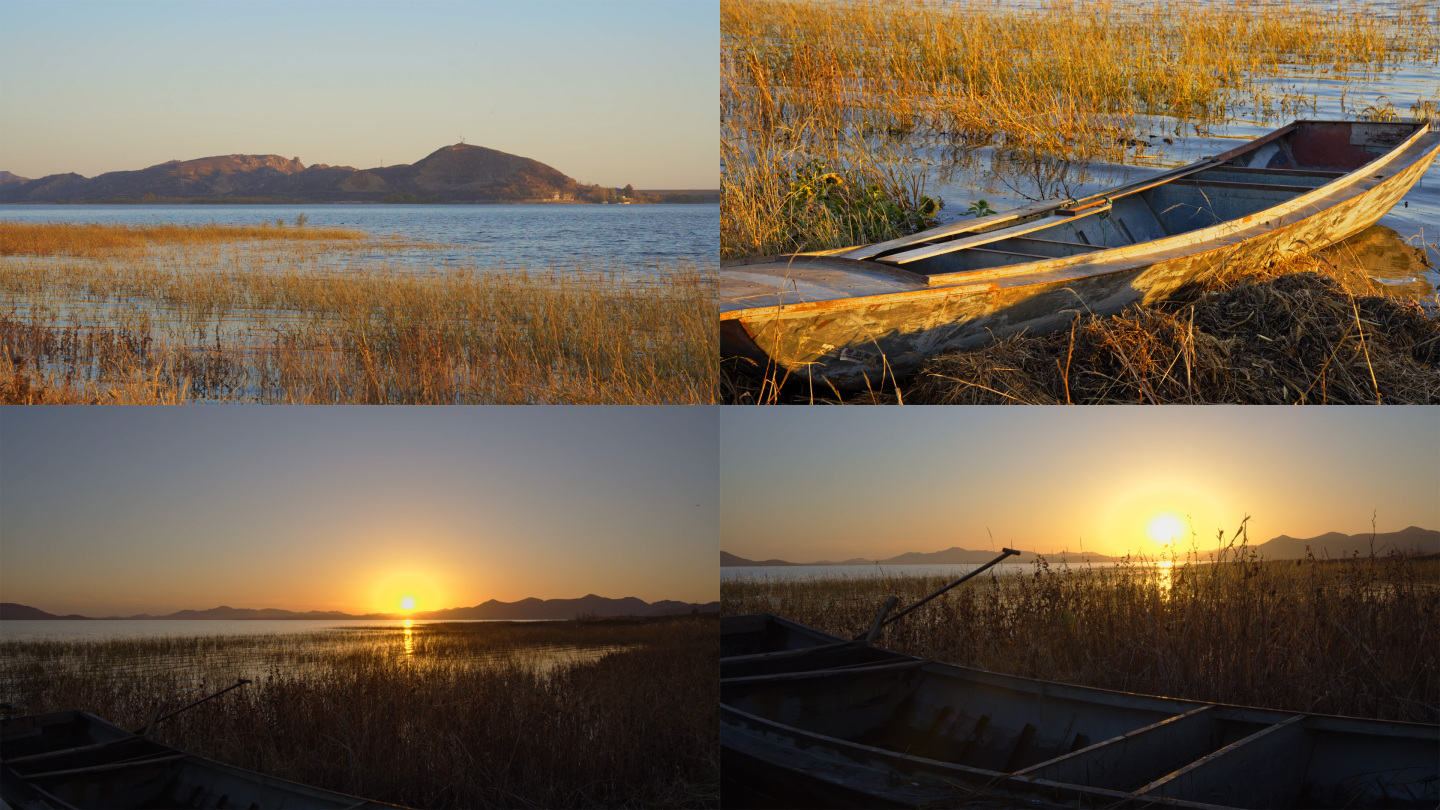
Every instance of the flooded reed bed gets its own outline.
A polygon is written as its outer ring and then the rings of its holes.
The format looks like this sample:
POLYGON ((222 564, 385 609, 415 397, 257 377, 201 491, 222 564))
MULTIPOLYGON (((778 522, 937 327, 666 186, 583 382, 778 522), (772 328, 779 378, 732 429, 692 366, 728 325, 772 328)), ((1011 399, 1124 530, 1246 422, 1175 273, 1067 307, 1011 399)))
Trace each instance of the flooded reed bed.
MULTIPOLYGON (((712 274, 702 266, 683 264, 650 268, 614 268, 592 263, 542 269, 450 266, 421 273, 400 265, 351 264, 335 244, 273 241, 196 243, 181 241, 88 256, 13 255, 0 259, 0 285, 12 307, 0 313, 0 339, 12 366, 0 379, 0 402, 146 403, 200 401, 283 403, 697 403, 713 399, 717 355, 712 274)), ((13 226, 27 230, 75 226, 13 226)), ((355 248, 373 250, 372 239, 355 248)))
POLYGON ((708 807, 718 805, 717 683, 718 632, 713 615, 659 620, 430 624, 308 636, 161 638, 82 642, 0 642, 0 682, 19 688, 26 713, 80 707, 130 729, 142 727, 162 701, 175 708, 248 676, 256 682, 164 721, 154 734, 160 741, 248 769, 352 794, 417 807, 708 807), (193 679, 197 661, 210 668, 202 684, 193 679), (155 661, 189 661, 191 666, 157 667, 155 661))
MULTIPOLYGON (((898 3, 873 0, 725 0, 721 8, 722 257, 736 257, 825 249, 892 238, 916 227, 943 202, 926 193, 927 183, 979 157, 991 182, 1010 187, 1011 197, 1064 198, 1052 176, 1076 165, 1161 165, 1183 136, 1207 137, 1232 121, 1274 121, 1320 112, 1319 93, 1296 72, 1342 77, 1350 114, 1376 118, 1432 114, 1440 96, 1374 95, 1363 80, 1399 65, 1431 65, 1440 57, 1440 10, 1419 0, 1338 8, 1305 2, 1097 4, 898 3)), ((955 219, 972 199, 946 200, 955 219)))
MULTIPOLYGON (((1156 559, 1130 558, 1115 566, 1064 566, 1038 560, 1030 574, 978 577, 886 629, 880 646, 920 656, 1009 674, 1133 692, 1282 709, 1436 723, 1440 715, 1440 561, 1390 556, 1266 561, 1244 545, 1244 533, 1221 542, 1225 550, 1211 554, 1194 552, 1156 559)), ((946 584, 941 577, 722 580, 722 610, 729 615, 768 611, 849 639, 867 629, 887 595, 898 595, 901 608, 946 584)))

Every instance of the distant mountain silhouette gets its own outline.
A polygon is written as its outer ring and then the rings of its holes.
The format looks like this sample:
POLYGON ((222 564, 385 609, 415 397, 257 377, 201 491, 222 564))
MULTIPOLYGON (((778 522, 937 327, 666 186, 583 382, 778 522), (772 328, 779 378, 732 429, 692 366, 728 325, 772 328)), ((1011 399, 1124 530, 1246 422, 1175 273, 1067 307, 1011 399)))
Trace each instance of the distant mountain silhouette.
MULTIPOLYGON (((591 594, 577 599, 542 599, 530 598, 508 603, 491 600, 477 606, 401 614, 370 613, 357 615, 334 611, 297 612, 277 609, 240 609, 223 606, 206 610, 184 610, 164 615, 141 614, 127 617, 110 616, 105 619, 150 620, 230 620, 249 619, 300 620, 386 619, 403 618, 460 620, 464 619, 569 620, 584 616, 603 617, 630 616, 648 617, 700 612, 717 612, 718 602, 700 604, 666 600, 650 603, 632 597, 613 599, 591 594)), ((91 617, 75 615, 59 616, 28 606, 11 603, 0 603, 0 620, 86 619, 91 617)))
POLYGON ((110 172, 88 179, 76 174, 60 174, 29 180, 4 172, 0 176, 13 179, 0 183, 0 202, 146 202, 199 200, 265 202, 473 202, 583 201, 608 195, 612 190, 583 185, 554 168, 534 160, 475 145, 458 144, 444 147, 415 163, 363 170, 347 166, 305 165, 298 159, 272 155, 224 155, 185 161, 174 160, 140 170, 110 172))
POLYGON ((25 183, 29 182, 29 178, 22 177, 14 174, 8 171, 0 171, 0 186, 15 183, 25 183))
MULTIPOLYGON (((1319 558, 1337 558, 1354 554, 1367 555, 1371 552, 1371 534, 1349 535, 1331 532, 1313 538, 1299 539, 1283 535, 1253 547, 1260 554, 1269 559, 1300 559, 1307 555, 1307 547, 1319 558)), ((1375 534, 1373 551, 1380 556, 1393 552, 1408 554, 1427 554, 1440 553, 1440 531, 1427 530, 1412 526, 1400 531, 1375 534)))
MULTIPOLYGON (((808 565, 819 566, 865 565, 970 564, 989 562, 998 552, 968 550, 958 547, 952 548, 930 553, 910 552, 883 559, 854 558, 837 562, 825 560, 808 563, 796 563, 776 559, 754 561, 721 551, 721 567, 782 566, 808 565)), ((1318 557, 1336 558, 1357 553, 1367 556, 1371 550, 1371 534, 1346 535, 1333 532, 1309 539, 1298 539, 1283 535, 1251 547, 1265 557, 1271 559, 1298 559, 1306 557, 1307 547, 1318 557)), ((1412 526, 1397 532, 1374 534, 1374 550, 1376 554, 1387 554, 1393 551, 1404 554, 1440 554, 1440 531, 1422 529, 1412 526)), ((1044 554, 1049 561, 1082 562, 1098 562, 1113 561, 1121 558, 1097 554, 1060 551, 1044 554)), ((1031 551, 1010 559, 1017 562, 1026 561, 1031 551)))
POLYGON ((74 614, 63 616, 53 614, 31 607, 14 603, 0 603, 0 620, 41 620, 50 619, 54 620, 69 619, 81 619, 88 618, 74 614))
MULTIPOLYGON (((999 552, 987 550, 968 550, 958 546, 935 552, 909 552, 883 559, 852 558, 840 561, 823 560, 814 562, 799 563, 773 559, 762 561, 754 561, 721 551, 721 567, 776 566, 793 566, 798 565, 821 566, 952 564, 981 564, 995 559, 999 552)), ((1089 561, 1096 562, 1112 561, 1118 558, 1092 553, 1061 551, 1043 555, 1054 561, 1079 562, 1089 561)), ((1018 556, 1009 558, 1006 562, 1023 562, 1034 556, 1033 552, 1023 552, 1018 556)))
POLYGON ((577 599, 556 599, 544 600, 531 598, 509 603, 490 600, 477 606, 417 613, 416 618, 440 619, 573 619, 582 616, 610 617, 615 616, 658 616, 689 613, 693 610, 712 612, 718 610, 718 602, 697 604, 666 600, 650 604, 633 597, 613 599, 591 594, 577 599))

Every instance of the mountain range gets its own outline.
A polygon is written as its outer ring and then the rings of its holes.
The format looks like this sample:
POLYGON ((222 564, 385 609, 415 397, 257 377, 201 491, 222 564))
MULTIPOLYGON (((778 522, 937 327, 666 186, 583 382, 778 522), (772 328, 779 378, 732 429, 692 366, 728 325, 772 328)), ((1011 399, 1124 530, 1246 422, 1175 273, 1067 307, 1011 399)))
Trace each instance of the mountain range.
MULTIPOLYGON (((577 599, 546 599, 528 598, 513 602, 501 602, 493 599, 476 606, 398 614, 370 613, 357 615, 334 611, 297 612, 277 609, 253 609, 222 606, 206 610, 184 610, 164 615, 109 616, 104 619, 148 620, 152 619, 179 620, 295 619, 328 620, 360 619, 369 620, 402 618, 454 620, 477 619, 506 620, 568 620, 583 617, 648 617, 700 612, 718 612, 718 602, 700 604, 666 600, 649 603, 634 597, 614 599, 591 594, 577 599)), ((61 616, 28 606, 9 602, 0 604, 0 620, 77 620, 94 618, 74 614, 61 616)))
POLYGON ((89 179, 73 172, 31 179, 0 171, 0 202, 23 203, 72 202, 299 202, 620 202, 688 201, 695 192, 648 193, 587 186, 540 161, 464 143, 445 146, 416 162, 369 169, 317 164, 306 166, 296 157, 235 154, 182 161, 174 160, 139 170, 110 172, 89 179))
MULTIPOLYGON (((837 562, 825 560, 807 563, 797 563, 777 559, 751 560, 721 551, 721 567, 734 567, 869 565, 974 564, 989 562, 999 553, 992 550, 968 550, 957 546, 937 552, 910 552, 883 559, 854 558, 837 562)), ((1348 535, 1332 532, 1311 538, 1299 539, 1283 535, 1250 547, 1267 559, 1298 559, 1306 557, 1307 549, 1320 558, 1336 558, 1355 554, 1368 555, 1371 550, 1372 534, 1348 535)), ((1393 551, 1409 554, 1440 554, 1440 531, 1423 529, 1412 526, 1400 531, 1373 534, 1373 547, 1376 554, 1387 554, 1393 551)), ((1120 558, 1086 552, 1082 553, 1060 551, 1046 554, 1051 559, 1063 558, 1070 562, 1103 562, 1120 558)), ((1024 561, 1034 552, 1025 552, 1012 560, 1016 562, 1024 561)))

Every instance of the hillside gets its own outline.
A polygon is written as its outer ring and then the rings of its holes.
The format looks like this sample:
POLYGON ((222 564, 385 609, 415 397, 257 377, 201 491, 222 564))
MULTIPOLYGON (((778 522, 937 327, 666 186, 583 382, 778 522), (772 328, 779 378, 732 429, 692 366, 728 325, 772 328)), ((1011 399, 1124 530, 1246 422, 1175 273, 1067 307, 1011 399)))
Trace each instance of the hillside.
MULTIPOLYGON (((1371 534, 1344 535, 1335 531, 1315 537, 1300 540, 1283 534, 1253 548, 1268 559, 1300 559, 1306 556, 1308 548, 1318 558, 1336 558, 1355 554, 1368 555, 1371 551, 1371 534)), ((1440 531, 1427 530, 1412 526, 1397 532, 1375 533, 1373 549, 1378 556, 1393 552, 1428 554, 1440 553, 1440 531)))
POLYGON ((60 174, 29 180, 3 172, 9 179, 0 184, 0 202, 320 202, 548 202, 616 200, 615 190, 583 185, 555 169, 535 160, 473 145, 457 144, 439 149, 415 163, 363 170, 347 166, 305 165, 298 159, 272 155, 223 155, 184 161, 174 160, 139 170, 110 172, 90 179, 76 174, 60 174))

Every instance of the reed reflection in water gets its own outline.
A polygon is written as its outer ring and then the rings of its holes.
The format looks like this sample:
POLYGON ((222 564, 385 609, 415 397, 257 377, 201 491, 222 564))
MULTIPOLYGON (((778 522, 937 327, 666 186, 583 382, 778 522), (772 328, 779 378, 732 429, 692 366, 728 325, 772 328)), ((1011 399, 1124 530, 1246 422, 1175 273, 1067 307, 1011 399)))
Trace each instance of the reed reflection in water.
POLYGON ((636 649, 639 645, 622 638, 546 633, 542 623, 483 623, 437 624, 405 620, 403 625, 358 627, 289 634, 110 639, 97 641, 30 640, 0 641, 0 702, 24 703, 53 673, 103 680, 159 677, 195 692, 244 678, 258 681, 307 677, 340 658, 413 671, 524 669, 544 678, 573 666, 594 662, 611 654, 636 649))

